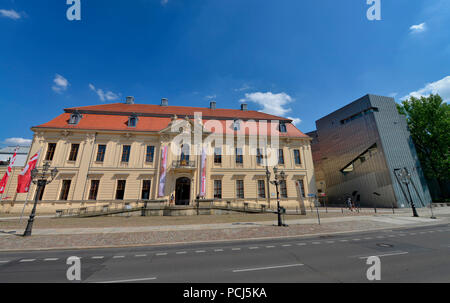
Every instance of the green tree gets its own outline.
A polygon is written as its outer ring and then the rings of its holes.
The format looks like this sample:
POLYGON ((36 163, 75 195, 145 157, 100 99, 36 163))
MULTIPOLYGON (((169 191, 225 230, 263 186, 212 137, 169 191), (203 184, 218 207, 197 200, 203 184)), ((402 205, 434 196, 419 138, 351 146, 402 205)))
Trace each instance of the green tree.
POLYGON ((447 195, 445 185, 450 179, 450 159, 449 155, 450 141, 450 109, 448 104, 442 100, 441 96, 432 94, 428 97, 421 97, 420 99, 413 97, 397 105, 398 109, 401 114, 406 115, 408 124, 421 164, 423 170, 427 179, 438 181, 442 194, 447 195))

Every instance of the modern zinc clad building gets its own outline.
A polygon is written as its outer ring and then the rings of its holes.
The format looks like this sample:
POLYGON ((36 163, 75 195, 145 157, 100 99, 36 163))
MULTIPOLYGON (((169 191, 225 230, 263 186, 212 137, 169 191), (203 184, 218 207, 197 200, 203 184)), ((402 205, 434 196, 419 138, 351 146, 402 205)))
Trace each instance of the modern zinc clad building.
POLYGON ((405 117, 398 113, 394 98, 372 95, 367 95, 316 121, 317 130, 308 134, 313 138, 312 148, 319 191, 326 195, 329 204, 344 204, 347 197, 357 200, 363 206, 372 207, 376 205, 380 207, 409 207, 403 192, 396 179, 394 170, 406 167, 411 174, 413 182, 417 189, 418 196, 411 184, 410 189, 415 205, 419 207, 430 203, 431 199, 428 189, 407 125, 405 117))
MULTIPOLYGON (((309 194, 316 193, 310 138, 296 128, 289 119, 246 109, 247 105, 243 103, 241 109, 219 109, 213 101, 207 109, 182 106, 169 106, 167 99, 162 99, 161 104, 135 104, 131 97, 124 103, 106 104, 65 109, 61 115, 46 123, 32 128, 34 135, 30 156, 41 150, 39 169, 46 160, 60 171, 56 180, 46 186, 39 198, 41 202, 40 209, 50 210, 81 207, 114 202, 132 203, 147 200, 165 200, 179 206, 193 205, 198 197, 236 203, 247 203, 256 205, 269 204, 269 193, 273 207, 276 203, 276 189, 272 184, 269 191, 266 178, 266 163, 271 167, 275 165, 286 173, 286 179, 279 187, 282 206, 296 208, 304 197, 307 206, 309 194), (267 144, 259 140, 266 137, 267 144)), ((2 202, 2 209, 12 208, 14 201, 25 201, 26 194, 15 195, 13 183, 7 196, 11 198, 2 202)), ((34 198, 35 187, 31 187, 29 198, 34 198)), ((15 209, 21 209, 21 203, 15 203, 15 209)), ((17 176, 13 176, 11 180, 16 183, 17 176)))

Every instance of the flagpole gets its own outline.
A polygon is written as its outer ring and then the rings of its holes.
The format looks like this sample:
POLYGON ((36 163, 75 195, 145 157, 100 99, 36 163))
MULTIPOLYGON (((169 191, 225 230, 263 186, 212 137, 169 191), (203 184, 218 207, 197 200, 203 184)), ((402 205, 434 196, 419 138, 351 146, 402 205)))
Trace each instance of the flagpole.
POLYGON ((28 202, 29 195, 30 189, 27 193, 26 199, 24 204, 22 212, 19 220, 19 223, 20 225, 25 209, 28 202))

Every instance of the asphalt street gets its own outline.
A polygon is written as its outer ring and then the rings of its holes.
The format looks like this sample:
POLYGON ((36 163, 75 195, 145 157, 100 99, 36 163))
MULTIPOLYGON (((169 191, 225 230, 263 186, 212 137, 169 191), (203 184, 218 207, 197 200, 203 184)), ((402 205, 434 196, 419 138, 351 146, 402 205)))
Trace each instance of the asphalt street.
POLYGON ((199 282, 220 282, 231 283, 252 282, 256 283, 343 282, 369 282, 365 274, 370 266, 366 264, 367 258, 377 255, 381 261, 381 282, 450 282, 450 224, 368 232, 359 232, 336 235, 248 241, 219 242, 199 244, 183 245, 154 246, 134 248, 118 248, 83 250, 12 252, 0 252, 0 283, 19 282, 106 283, 145 282, 153 283, 170 282, 194 283, 199 282), (66 259, 72 256, 81 258, 81 281, 67 281, 66 273, 70 266, 66 264, 66 259))

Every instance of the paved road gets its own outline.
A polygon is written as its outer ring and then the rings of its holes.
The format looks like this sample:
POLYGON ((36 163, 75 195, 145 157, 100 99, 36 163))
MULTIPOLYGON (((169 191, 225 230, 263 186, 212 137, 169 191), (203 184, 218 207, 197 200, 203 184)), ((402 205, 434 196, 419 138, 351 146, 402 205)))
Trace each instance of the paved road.
POLYGON ((367 282, 366 273, 369 266, 365 263, 369 256, 379 256, 381 260, 381 282, 450 282, 450 224, 442 225, 315 237, 303 237, 275 240, 220 242, 203 244, 101 249, 78 251, 43 251, 0 253, 0 282, 66 282, 66 272, 69 267, 66 263, 66 259, 71 256, 81 257, 81 282, 205 282, 270 282, 367 282))

